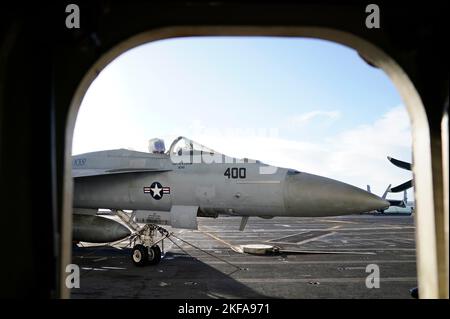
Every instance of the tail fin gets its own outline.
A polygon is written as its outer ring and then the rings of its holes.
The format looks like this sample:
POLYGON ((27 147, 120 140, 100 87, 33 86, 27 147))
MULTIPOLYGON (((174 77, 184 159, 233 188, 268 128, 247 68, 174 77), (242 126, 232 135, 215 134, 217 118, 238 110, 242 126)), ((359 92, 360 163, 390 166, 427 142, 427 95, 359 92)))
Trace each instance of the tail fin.
POLYGON ((387 193, 390 192, 391 188, 391 184, 389 184, 387 188, 381 198, 384 199, 386 199, 387 193))
MULTIPOLYGON (((381 198, 384 199, 386 199, 387 193, 389 193, 391 190, 391 184, 389 184, 387 188, 383 194, 381 198)), ((367 185, 367 192, 371 193, 371 189, 370 185, 367 185)))

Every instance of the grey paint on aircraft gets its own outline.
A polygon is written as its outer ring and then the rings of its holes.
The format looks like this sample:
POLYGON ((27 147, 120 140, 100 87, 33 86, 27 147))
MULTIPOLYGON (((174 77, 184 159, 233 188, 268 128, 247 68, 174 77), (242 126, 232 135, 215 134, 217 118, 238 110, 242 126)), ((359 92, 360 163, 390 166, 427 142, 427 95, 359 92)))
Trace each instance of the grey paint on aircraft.
MULTIPOLYGON (((190 219, 197 219, 192 212, 197 209, 199 215, 215 216, 222 214, 245 216, 258 216, 268 218, 276 216, 322 216, 330 216, 360 213, 388 207, 389 203, 375 195, 355 187, 332 179, 284 168, 271 167, 258 161, 231 158, 216 152, 185 138, 181 137, 174 141, 166 154, 157 154, 124 150, 113 150, 82 154, 73 157, 74 193, 74 207, 88 209, 106 208, 113 209, 171 212, 173 206, 177 206, 176 210, 177 214, 183 214, 183 210, 190 219), (163 187, 164 191, 149 188, 156 182, 163 187), (175 148, 182 142, 188 148, 175 148), (160 193, 161 197, 155 198, 153 192, 160 193), (211 163, 211 158, 220 161, 211 163)), ((192 228, 194 222, 188 218, 184 218, 185 227, 192 228)), ((183 228, 183 223, 177 222, 177 226, 183 228)))

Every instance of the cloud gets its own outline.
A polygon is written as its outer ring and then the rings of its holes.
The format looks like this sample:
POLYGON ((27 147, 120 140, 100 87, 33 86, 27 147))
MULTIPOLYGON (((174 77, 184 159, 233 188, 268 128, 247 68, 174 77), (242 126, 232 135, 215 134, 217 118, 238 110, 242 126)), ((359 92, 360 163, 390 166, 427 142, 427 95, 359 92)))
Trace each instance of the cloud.
POLYGON ((313 111, 301 114, 291 117, 289 121, 291 125, 303 125, 310 122, 315 119, 318 118, 324 118, 329 120, 330 121, 334 121, 340 118, 341 114, 339 111, 326 111, 317 110, 313 111))
MULTIPOLYGON (((413 173, 399 169, 388 162, 386 157, 390 156, 410 162, 412 153, 411 148, 412 141, 409 117, 406 110, 403 106, 399 106, 392 109, 373 123, 356 127, 328 139, 326 143, 330 148, 327 169, 330 175, 339 179, 350 182, 355 185, 363 188, 364 184, 373 184, 372 189, 376 189, 378 194, 382 193, 388 184, 397 185, 411 178, 413 173)), ((397 198, 401 198, 402 194, 392 196, 397 198)))

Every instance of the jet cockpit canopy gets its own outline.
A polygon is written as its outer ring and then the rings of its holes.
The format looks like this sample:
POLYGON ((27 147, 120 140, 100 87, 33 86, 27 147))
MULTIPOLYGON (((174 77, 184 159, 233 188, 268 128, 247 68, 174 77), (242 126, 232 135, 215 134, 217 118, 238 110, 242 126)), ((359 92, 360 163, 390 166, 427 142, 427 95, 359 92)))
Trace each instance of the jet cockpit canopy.
POLYGON ((173 141, 169 149, 169 155, 175 154, 179 155, 186 154, 195 154, 208 153, 212 155, 218 152, 211 149, 192 140, 182 136, 180 136, 173 141))
POLYGON ((181 136, 174 140, 169 149, 168 154, 173 161, 186 163, 189 162, 193 163, 212 162, 217 162, 222 160, 222 154, 215 151, 205 146, 185 137, 181 136))

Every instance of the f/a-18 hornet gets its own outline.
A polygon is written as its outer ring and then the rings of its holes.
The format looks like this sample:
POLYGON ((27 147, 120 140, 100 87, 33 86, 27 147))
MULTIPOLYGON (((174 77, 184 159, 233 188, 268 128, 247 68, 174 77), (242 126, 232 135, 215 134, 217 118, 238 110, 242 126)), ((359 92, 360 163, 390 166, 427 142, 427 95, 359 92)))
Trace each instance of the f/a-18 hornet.
POLYGON ((131 236, 134 240, 132 259, 136 265, 158 262, 162 254, 155 234, 169 236, 165 230, 157 225, 168 224, 176 228, 197 229, 197 216, 216 217, 221 214, 243 216, 239 229, 243 230, 249 217, 272 218, 276 216, 295 217, 317 217, 353 214, 388 208, 389 203, 375 195, 353 186, 335 180, 290 169, 271 166, 255 160, 232 158, 217 152, 184 137, 177 137, 166 153, 164 143, 161 139, 150 140, 149 153, 120 149, 95 152, 73 156, 74 198, 73 239, 77 241, 96 242, 112 242, 131 236), (111 219, 96 216, 98 209, 109 209, 119 215, 129 228, 111 219), (130 210, 134 213, 129 217, 123 210, 130 210), (147 224, 142 229, 135 222, 147 224), (129 229, 136 230, 132 235, 129 229))

